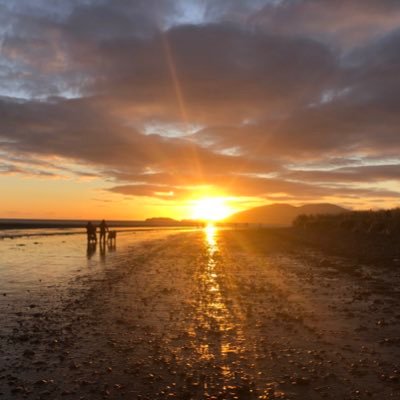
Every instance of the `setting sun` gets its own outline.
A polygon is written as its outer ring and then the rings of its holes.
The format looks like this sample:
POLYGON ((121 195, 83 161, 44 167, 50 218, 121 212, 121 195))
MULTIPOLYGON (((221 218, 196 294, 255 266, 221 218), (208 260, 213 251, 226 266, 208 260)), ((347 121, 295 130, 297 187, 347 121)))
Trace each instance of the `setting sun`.
POLYGON ((203 199, 196 200, 193 204, 192 218, 201 220, 210 221, 216 221, 221 220, 227 217, 235 211, 226 203, 226 199, 222 198, 201 198, 203 199))

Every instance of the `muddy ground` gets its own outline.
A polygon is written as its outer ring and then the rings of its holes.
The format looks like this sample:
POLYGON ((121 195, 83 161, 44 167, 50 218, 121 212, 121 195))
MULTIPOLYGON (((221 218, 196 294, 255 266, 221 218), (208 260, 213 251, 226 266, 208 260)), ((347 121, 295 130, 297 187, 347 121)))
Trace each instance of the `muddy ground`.
POLYGON ((0 398, 55 399, 275 399, 400 399, 400 269, 374 265, 364 266, 347 259, 325 255, 317 250, 286 244, 272 233, 257 241, 257 234, 240 231, 209 231, 185 233, 137 246, 122 258, 118 266, 95 277, 82 277, 72 284, 68 293, 46 308, 33 304, 21 305, 2 316, 3 322, 0 332, 0 398))

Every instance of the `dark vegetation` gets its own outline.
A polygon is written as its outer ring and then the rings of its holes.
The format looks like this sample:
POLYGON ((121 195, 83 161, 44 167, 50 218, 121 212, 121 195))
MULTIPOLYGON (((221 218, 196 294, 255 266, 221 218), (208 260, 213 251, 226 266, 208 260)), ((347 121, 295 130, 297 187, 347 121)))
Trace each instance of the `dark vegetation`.
POLYGON ((299 249, 314 248, 322 251, 326 254, 347 258, 356 264, 371 264, 380 267, 387 267, 400 266, 400 208, 390 210, 378 211, 349 211, 338 214, 306 214, 298 216, 294 221, 292 227, 271 228, 260 227, 253 229, 238 229, 225 234, 231 245, 266 253, 272 253, 276 252, 285 253, 297 252, 299 249))
POLYGON ((297 217, 292 226, 308 229, 327 229, 330 231, 346 230, 356 233, 364 233, 390 236, 400 234, 400 208, 390 210, 372 211, 356 211, 343 213, 334 215, 332 214, 306 215, 304 214, 297 217))
POLYGON ((325 214, 319 215, 300 215, 294 220, 291 234, 297 242, 319 247, 330 253, 353 258, 360 262, 390 265, 400 264, 400 208, 377 211, 355 211, 332 215, 325 214))

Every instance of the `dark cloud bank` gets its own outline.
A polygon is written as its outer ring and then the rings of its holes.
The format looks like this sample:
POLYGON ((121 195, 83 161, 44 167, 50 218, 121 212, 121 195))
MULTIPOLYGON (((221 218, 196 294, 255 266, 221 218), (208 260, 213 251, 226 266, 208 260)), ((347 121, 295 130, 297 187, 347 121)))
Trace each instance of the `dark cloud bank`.
POLYGON ((48 156, 57 156, 95 168, 100 175, 116 182, 111 191, 131 195, 181 199, 190 193, 188 186, 213 185, 232 195, 268 197, 279 194, 282 198, 306 200, 335 196, 348 199, 385 197, 395 199, 399 196, 400 146, 400 2, 392 0, 327 1, 323 0, 243 1, 88 1, 29 1, 11 2, 0 0, 0 89, 0 147, 3 163, 0 173, 24 173, 15 158, 44 159, 48 156))

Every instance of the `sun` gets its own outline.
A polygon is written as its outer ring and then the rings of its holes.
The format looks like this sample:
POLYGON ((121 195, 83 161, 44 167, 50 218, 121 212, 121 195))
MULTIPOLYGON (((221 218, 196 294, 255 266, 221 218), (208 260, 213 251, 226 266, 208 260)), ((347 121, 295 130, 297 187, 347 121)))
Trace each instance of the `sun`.
POLYGON ((202 198, 194 201, 192 208, 192 218, 197 220, 212 221, 218 221, 224 219, 230 215, 235 211, 227 204, 226 199, 222 198, 211 198, 202 198))

